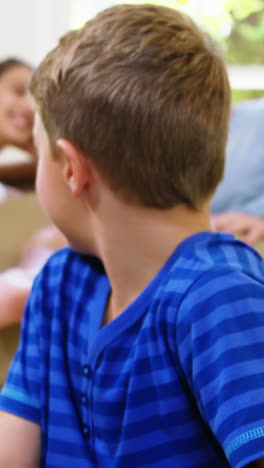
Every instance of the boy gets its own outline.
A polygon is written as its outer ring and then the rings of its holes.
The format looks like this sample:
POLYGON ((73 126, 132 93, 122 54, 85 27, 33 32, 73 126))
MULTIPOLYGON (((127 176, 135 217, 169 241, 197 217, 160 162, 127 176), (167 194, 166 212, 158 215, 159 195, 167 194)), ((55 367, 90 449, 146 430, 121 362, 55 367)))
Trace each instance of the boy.
POLYGON ((81 29, 67 34, 40 66, 33 79, 31 90, 37 105, 35 136, 39 157, 37 188, 40 199, 51 218, 67 237, 73 249, 64 249, 52 257, 36 280, 25 313, 20 345, 1 396, 0 466, 29 467, 43 466, 60 468, 85 467, 169 467, 186 468, 264 466, 264 371, 263 262, 255 251, 226 234, 210 233, 209 199, 222 175, 229 113, 230 90, 223 63, 191 20, 176 11, 151 5, 136 6, 120 5, 102 12, 81 29))

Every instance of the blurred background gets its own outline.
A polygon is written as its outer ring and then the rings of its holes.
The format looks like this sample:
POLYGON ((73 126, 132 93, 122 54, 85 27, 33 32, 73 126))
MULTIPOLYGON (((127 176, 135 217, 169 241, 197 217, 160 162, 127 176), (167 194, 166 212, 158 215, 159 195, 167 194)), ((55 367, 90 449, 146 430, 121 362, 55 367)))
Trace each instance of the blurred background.
MULTIPOLYGON (((217 42, 222 50, 229 66, 229 73, 233 91, 233 101, 238 102, 245 99, 258 97, 264 95, 264 0, 158 0, 157 3, 181 9, 189 13, 217 42)), ((1 0, 0 33, 0 60, 7 56, 14 55, 25 59, 36 65, 55 44, 60 36, 70 28, 78 28, 88 19, 100 10, 119 2, 108 0, 51 0, 12 0, 7 1, 1 0)), ((141 3, 137 1, 130 0, 129 3, 141 3)))

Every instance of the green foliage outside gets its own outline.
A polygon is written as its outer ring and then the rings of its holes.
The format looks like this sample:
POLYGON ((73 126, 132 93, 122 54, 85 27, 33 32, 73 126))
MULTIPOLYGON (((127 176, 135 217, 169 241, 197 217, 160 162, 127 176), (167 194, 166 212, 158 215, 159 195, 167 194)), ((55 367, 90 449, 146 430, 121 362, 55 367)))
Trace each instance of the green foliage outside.
POLYGON ((86 0, 77 0, 72 4, 76 7, 73 11, 72 26, 79 28, 90 15, 94 15, 98 11, 114 4, 123 2, 132 3, 151 3, 162 4, 169 7, 181 9, 185 11, 203 26, 208 32, 221 46, 225 54, 227 61, 231 64, 264 64, 264 0, 98 0, 96 5, 92 4, 86 0))
MULTIPOLYGON (((215 40, 219 45, 222 50, 228 64, 264 64, 264 0, 155 0, 147 0, 147 2, 161 4, 171 7, 183 10, 192 16, 215 40)), ((264 82, 263 84, 263 90, 233 90, 233 97, 234 102, 257 97, 264 95, 264 82)), ((132 0, 133 3, 142 3, 142 0, 132 0)))
MULTIPOLYGON (((154 3, 183 10, 195 19, 214 39, 219 45, 222 50, 227 62, 232 65, 237 64, 253 64, 264 65, 264 0, 98 0, 98 4, 94 5, 86 0, 76 0, 76 5, 82 4, 83 10, 93 14, 102 9, 112 4, 124 2, 131 3, 154 3)), ((264 82, 263 85, 263 90, 233 90, 233 101, 235 102, 264 95, 264 82)), ((84 20, 82 16, 77 14, 74 20, 75 28, 82 24, 84 20)))
MULTIPOLYGON (((264 0, 155 0, 147 0, 148 3, 153 3, 162 4, 171 7, 178 8, 185 11, 197 20, 222 47, 228 62, 234 64, 264 64, 264 0)), ((133 3, 142 3, 142 0, 132 0, 133 3)))
MULTIPOLYGON (((229 64, 255 64, 264 65, 264 0, 212 0, 206 1, 189 0, 176 3, 182 3, 189 7, 189 14, 191 8, 195 6, 198 16, 208 32, 220 45, 226 59, 229 64)), ((252 99, 264 95, 264 82, 263 85, 263 90, 233 90, 233 101, 238 102, 245 99, 252 99)))

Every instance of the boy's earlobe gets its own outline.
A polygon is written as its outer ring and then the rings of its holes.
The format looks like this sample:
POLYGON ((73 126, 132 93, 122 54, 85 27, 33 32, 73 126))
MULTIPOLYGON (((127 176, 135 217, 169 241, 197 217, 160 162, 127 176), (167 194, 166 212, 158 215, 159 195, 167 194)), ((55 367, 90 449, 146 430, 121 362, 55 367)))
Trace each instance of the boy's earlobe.
POLYGON ((78 190, 74 174, 73 173, 70 166, 66 163, 66 165, 64 169, 64 175, 67 182, 71 191, 73 194, 78 196, 78 190))
POLYGON ((86 187, 90 185, 91 177, 90 172, 87 163, 84 159, 84 157, 80 151, 69 141, 65 139, 59 139, 57 142, 57 147, 61 156, 63 160, 63 174, 72 194, 78 198, 83 192, 86 187))

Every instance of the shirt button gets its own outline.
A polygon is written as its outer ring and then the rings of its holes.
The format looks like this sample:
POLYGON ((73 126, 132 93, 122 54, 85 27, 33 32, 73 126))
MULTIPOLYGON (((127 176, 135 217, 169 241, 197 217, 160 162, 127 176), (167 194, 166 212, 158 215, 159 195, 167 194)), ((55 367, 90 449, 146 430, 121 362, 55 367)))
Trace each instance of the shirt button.
POLYGON ((87 403, 87 398, 84 393, 81 398, 82 404, 86 405, 87 403))
POLYGON ((84 365, 83 368, 83 373, 85 377, 90 377, 91 373, 91 369, 89 365, 84 365))
POLYGON ((83 426, 82 431, 84 437, 88 437, 89 433, 89 428, 87 426, 83 426))

